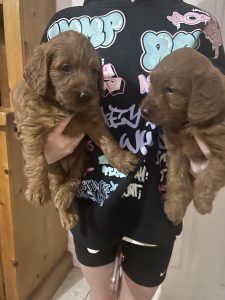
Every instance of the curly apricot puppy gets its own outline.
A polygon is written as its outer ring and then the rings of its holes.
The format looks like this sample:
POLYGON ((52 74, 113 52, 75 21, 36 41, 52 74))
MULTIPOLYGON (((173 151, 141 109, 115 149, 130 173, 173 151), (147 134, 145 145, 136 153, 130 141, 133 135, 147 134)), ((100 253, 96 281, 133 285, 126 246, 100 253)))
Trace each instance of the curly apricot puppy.
POLYGON ((72 136, 79 136, 84 132, 100 147, 110 163, 121 172, 126 173, 134 170, 138 162, 135 155, 120 148, 105 125, 100 110, 100 97, 103 87, 102 62, 99 56, 87 38, 81 34, 70 30, 60 34, 48 42, 36 47, 33 54, 24 71, 24 80, 18 84, 12 96, 15 112, 15 121, 18 132, 18 136, 22 143, 22 150, 25 161, 25 173, 27 180, 27 188, 25 193, 27 200, 36 205, 44 205, 51 199, 51 190, 55 205, 60 215, 62 226, 68 229, 74 225, 77 218, 70 208, 73 198, 80 183, 80 179, 84 168, 86 154, 84 140, 80 143, 73 153, 58 162, 48 166, 44 154, 44 148, 47 135, 66 115, 73 115, 72 119, 63 133, 72 136))
POLYGON ((150 92, 143 101, 141 105, 142 113, 144 117, 152 122, 161 126, 163 130, 168 159, 167 194, 167 198, 164 204, 164 210, 168 217, 173 223, 177 224, 181 222, 185 214, 187 207, 193 198, 195 208, 201 214, 211 213, 212 207, 212 203, 219 189, 225 186, 225 77, 217 68, 213 66, 210 60, 195 50, 190 48, 185 48, 176 51, 164 58, 151 73, 150 82, 151 80, 150 92), (189 159, 197 163, 205 161, 205 157, 198 147, 194 136, 201 138, 210 149, 212 154, 209 160, 208 167, 194 178, 189 171, 189 159))

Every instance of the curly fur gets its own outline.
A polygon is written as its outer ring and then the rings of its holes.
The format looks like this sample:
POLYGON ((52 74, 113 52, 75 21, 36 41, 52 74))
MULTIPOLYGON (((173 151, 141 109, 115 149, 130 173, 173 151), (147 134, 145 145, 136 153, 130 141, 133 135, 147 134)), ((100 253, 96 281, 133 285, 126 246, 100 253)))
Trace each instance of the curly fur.
POLYGON ((150 78, 151 84, 149 93, 142 102, 141 107, 143 116, 152 122, 161 126, 163 130, 168 160, 167 191, 167 198, 164 204, 164 210, 170 220, 176 224, 181 222, 185 214, 187 207, 193 198, 195 208, 201 214, 211 213, 212 207, 212 203, 219 189, 225 186, 225 76, 204 56, 195 50, 190 48, 185 48, 176 51, 164 58, 153 71, 150 78), (210 149, 212 154, 209 160, 208 167, 194 178, 189 171, 189 159, 198 164, 206 160, 198 146, 194 137, 199 137, 210 149))
POLYGON ((15 111, 15 121, 17 128, 18 136, 22 143, 22 150, 25 162, 25 173, 27 180, 27 188, 25 193, 27 200, 36 205, 45 205, 53 196, 55 205, 60 215, 62 226, 67 229, 72 227, 76 222, 77 216, 72 212, 70 207, 77 189, 80 183, 80 179, 84 169, 86 155, 84 139, 78 146, 72 154, 57 162, 48 166, 44 154, 44 150, 47 134, 67 115, 73 115, 72 119, 62 134, 73 136, 79 135, 84 132, 100 147, 110 163, 124 174, 134 170, 138 160, 133 154, 120 148, 105 125, 100 110, 99 100, 103 87, 103 80, 101 60, 94 48, 85 36, 74 31, 67 31, 60 34, 48 42, 36 47, 32 56, 24 69, 24 80, 19 83, 12 95, 12 99, 15 111))

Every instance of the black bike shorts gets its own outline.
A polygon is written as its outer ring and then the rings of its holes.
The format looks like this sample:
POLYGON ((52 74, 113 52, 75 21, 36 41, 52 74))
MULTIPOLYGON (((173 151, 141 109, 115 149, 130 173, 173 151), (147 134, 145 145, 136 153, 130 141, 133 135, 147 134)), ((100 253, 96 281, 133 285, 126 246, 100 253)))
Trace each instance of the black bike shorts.
POLYGON ((105 265, 114 261, 115 256, 117 252, 118 246, 121 246, 124 259, 122 262, 122 266, 123 270, 128 276, 131 279, 138 284, 142 286, 150 287, 154 287, 160 285, 165 279, 173 248, 173 245, 165 247, 166 246, 144 246, 135 244, 122 240, 121 241, 120 245, 115 245, 112 247, 100 250, 96 253, 92 253, 92 251, 84 246, 75 238, 75 246, 77 258, 80 263, 87 266, 91 267, 95 267, 105 265))

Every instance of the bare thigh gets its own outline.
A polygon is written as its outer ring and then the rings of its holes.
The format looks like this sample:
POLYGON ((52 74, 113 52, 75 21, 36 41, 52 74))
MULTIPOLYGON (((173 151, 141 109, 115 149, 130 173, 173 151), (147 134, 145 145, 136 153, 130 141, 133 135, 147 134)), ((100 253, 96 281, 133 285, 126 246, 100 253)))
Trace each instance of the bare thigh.
POLYGON ((90 288, 90 294, 91 300, 113 300, 118 299, 111 293, 110 288, 110 280, 112 275, 113 269, 113 262, 106 265, 95 267, 90 267, 80 264, 81 269, 83 274, 87 281, 90 288))
POLYGON ((120 289, 119 300, 148 300, 152 299, 158 287, 145 287, 140 285, 136 283, 128 277, 125 272, 123 272, 121 280, 121 287, 120 289))
MULTIPOLYGON (((111 263, 106 265, 97 267, 90 267, 80 264, 81 269, 83 274, 87 281, 90 288, 90 292, 91 300, 117 300, 118 298, 111 293, 110 288, 110 280, 112 275, 113 269, 113 263, 111 263)), ((140 285, 131 280, 123 271, 122 275, 119 296, 119 300, 150 300, 154 295, 158 287, 145 287, 140 285)))

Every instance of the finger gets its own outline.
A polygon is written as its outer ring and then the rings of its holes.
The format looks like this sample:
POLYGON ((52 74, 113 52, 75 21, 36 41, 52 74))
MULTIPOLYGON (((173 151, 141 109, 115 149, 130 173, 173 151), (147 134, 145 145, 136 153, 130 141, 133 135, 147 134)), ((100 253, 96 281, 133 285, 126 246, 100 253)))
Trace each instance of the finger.
POLYGON ((193 162, 191 159, 190 161, 190 167, 192 175, 196 176, 198 174, 202 171, 206 169, 208 167, 209 161, 207 160, 203 162, 199 163, 193 162))
POLYGON ((211 152, 207 144, 204 143, 198 136, 194 135, 194 137, 200 149, 207 159, 208 158, 211 156, 211 152))

